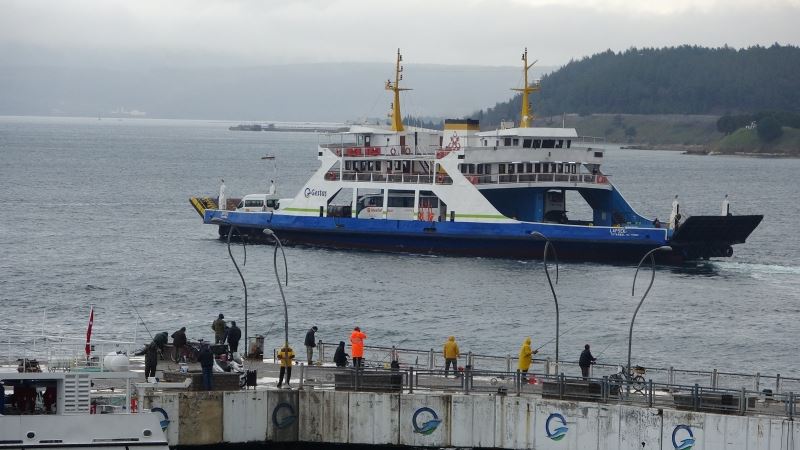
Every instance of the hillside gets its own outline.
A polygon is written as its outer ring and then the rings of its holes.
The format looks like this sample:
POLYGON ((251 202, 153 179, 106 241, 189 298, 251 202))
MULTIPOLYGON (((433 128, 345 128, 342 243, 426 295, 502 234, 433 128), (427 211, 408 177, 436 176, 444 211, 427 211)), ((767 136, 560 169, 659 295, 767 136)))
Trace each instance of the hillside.
POLYGON ((782 127, 783 135, 771 142, 767 143, 759 138, 756 129, 752 129, 742 128, 725 137, 710 147, 712 151, 727 154, 780 155, 793 156, 800 156, 800 129, 794 128, 782 127))
MULTIPOLYGON (((655 49, 632 49, 622 52, 608 51, 571 62, 541 79, 541 92, 532 97, 533 110, 540 116, 559 115, 565 112, 584 115, 597 113, 721 115, 726 112, 752 112, 761 110, 800 111, 800 79, 796 75, 800 70, 800 47, 776 45, 768 47, 753 47, 737 50, 729 47, 713 48, 686 46, 655 49)), ((502 102, 472 115, 486 126, 496 125, 502 120, 518 120, 521 98, 517 96, 506 102, 502 102)))

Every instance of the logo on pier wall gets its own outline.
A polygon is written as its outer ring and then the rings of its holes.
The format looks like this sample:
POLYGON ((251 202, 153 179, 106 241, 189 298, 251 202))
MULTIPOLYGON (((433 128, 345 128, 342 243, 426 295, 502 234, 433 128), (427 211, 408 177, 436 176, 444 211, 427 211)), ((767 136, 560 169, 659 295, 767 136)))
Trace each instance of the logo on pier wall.
POLYGON ((297 417, 293 406, 289 403, 278 403, 274 409, 272 415, 272 421, 274 426, 279 429, 283 429, 289 427, 296 421, 297 417))
POLYGON ((566 419, 565 420, 564 416, 558 413, 551 413, 548 417, 545 423, 545 430, 548 438, 555 441, 559 441, 564 438, 568 430, 566 419), (554 424, 550 424, 555 420, 557 422, 554 424), (557 427, 551 431, 553 426, 557 427), (560 421, 561 426, 557 426, 560 421))
POLYGON ((690 427, 686 425, 680 424, 675 427, 672 434, 672 442, 674 449, 679 450, 690 450, 694 446, 695 440, 692 431, 690 427), (676 437, 679 435, 683 436, 687 436, 688 433, 688 437, 683 438, 679 445, 676 441, 676 437))
POLYGON ((432 434, 442 422, 438 417, 435 411, 428 407, 423 407, 416 410, 412 418, 412 423, 415 433, 426 435, 432 434), (423 421, 425 418, 429 419, 420 425, 419 422, 421 414, 423 421))
POLYGON ((160 425, 162 429, 162 431, 166 431, 170 423, 167 412, 162 408, 160 407, 156 407, 151 409, 151 412, 156 413, 160 413, 163 417, 164 418, 160 421, 160 425))

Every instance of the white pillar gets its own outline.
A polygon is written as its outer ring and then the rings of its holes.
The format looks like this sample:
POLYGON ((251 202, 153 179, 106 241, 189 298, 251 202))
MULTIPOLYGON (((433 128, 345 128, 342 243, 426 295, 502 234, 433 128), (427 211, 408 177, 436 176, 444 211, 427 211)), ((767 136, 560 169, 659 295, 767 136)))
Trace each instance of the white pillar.
POLYGON ((728 195, 726 194, 724 199, 722 202, 721 214, 722 216, 726 216, 730 214, 730 207, 728 199, 728 195))
POLYGON ((385 220, 386 219, 388 214, 388 189, 384 189, 383 192, 383 197, 382 216, 385 220))
POLYGON ((355 186, 352 190, 351 214, 351 218, 356 218, 357 214, 357 189, 355 186))
POLYGON ((419 189, 415 189, 414 194, 414 203, 412 215, 413 215, 412 220, 417 220, 419 216, 419 199, 420 193, 419 189))

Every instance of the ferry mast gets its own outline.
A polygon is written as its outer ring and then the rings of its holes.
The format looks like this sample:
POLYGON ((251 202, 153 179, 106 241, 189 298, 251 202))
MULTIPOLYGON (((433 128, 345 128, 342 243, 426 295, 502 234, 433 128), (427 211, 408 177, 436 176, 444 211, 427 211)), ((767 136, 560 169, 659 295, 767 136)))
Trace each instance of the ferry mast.
POLYGON ((540 84, 537 82, 532 85, 528 85, 528 70, 535 65, 538 60, 529 65, 527 47, 522 55, 524 80, 523 88, 512 88, 513 91, 522 92, 522 102, 519 128, 529 128, 534 118, 529 99, 529 94, 540 90, 540 84))
POLYGON ((412 90, 409 88, 400 88, 399 83, 402 79, 403 68, 401 64, 402 60, 402 56, 398 47, 396 62, 395 77, 394 82, 387 80, 385 89, 394 93, 394 100, 392 104, 392 111, 390 115, 392 119, 392 123, 391 130, 399 132, 404 130, 400 108, 400 91, 412 90))

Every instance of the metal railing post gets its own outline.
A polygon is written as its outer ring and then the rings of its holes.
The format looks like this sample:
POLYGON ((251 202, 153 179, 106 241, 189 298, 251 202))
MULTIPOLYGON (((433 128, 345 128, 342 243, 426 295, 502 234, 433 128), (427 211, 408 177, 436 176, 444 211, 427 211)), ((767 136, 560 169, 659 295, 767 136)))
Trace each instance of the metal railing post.
POLYGON ((781 376, 782 375, 778 374, 776 376, 775 388, 775 392, 776 394, 780 392, 780 380, 781 376))
POLYGON ((558 377, 559 381, 559 398, 562 400, 565 392, 565 376, 562 372, 558 377))
POLYGON ((745 414, 747 409, 746 400, 747 399, 746 394, 746 388, 742 387, 739 396, 739 412, 740 416, 745 414))
POLYGON ((434 368, 434 352, 433 348, 431 348, 429 354, 429 361, 428 368, 429 370, 433 370, 434 368))
POLYGON ((760 381, 760 372, 758 372, 755 374, 754 381, 754 389, 758 394, 760 391, 760 387, 759 389, 760 381))
POLYGON ((415 367, 411 366, 409 368, 408 377, 409 393, 413 393, 414 391, 414 368, 415 367))
POLYGON ((304 380, 304 371, 305 365, 301 364, 300 366, 299 375, 299 385, 298 390, 303 390, 304 380))
POLYGON ((608 401, 610 394, 610 387, 609 385, 608 376, 603 376, 602 380, 601 389, 601 398, 603 402, 608 402, 608 401))
POLYGON ((717 369, 713 369, 711 376, 711 387, 716 390, 717 388, 717 376, 718 374, 717 369))
POLYGON ((506 372, 511 372, 511 357, 512 356, 508 355, 506 357, 506 372))
POLYGON ((551 375, 551 361, 549 356, 545 361, 545 374, 547 375, 551 375))
POLYGON ((516 395, 520 397, 521 391, 521 384, 522 386, 521 377, 521 372, 518 368, 515 373, 515 385, 516 395))
POLYGON ((474 368, 474 366, 473 355, 471 351, 469 351, 467 357, 467 362, 470 367, 470 368, 474 368))
POLYGON ((321 365, 324 361, 324 344, 322 340, 320 338, 318 345, 318 360, 321 365))
POLYGON ((654 398, 653 383, 652 379, 649 379, 648 382, 648 388, 647 386, 648 392, 648 407, 653 408, 654 398))
POLYGON ((668 383, 670 386, 674 385, 674 369, 671 365, 668 370, 668 383))
POLYGON ((695 384, 692 390, 693 410, 696 411, 698 410, 700 405, 699 388, 699 384, 695 384))

